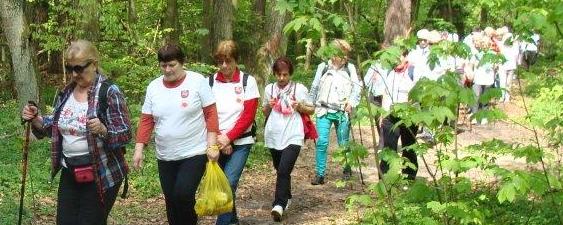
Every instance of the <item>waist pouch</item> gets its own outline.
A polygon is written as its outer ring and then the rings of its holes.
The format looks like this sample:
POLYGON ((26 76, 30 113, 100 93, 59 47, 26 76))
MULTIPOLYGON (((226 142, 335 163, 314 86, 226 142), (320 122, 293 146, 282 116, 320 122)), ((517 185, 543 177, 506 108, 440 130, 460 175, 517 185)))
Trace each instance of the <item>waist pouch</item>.
POLYGON ((64 157, 65 162, 68 167, 72 172, 77 183, 88 183, 94 181, 94 170, 92 164, 93 160, 90 154, 80 156, 72 157, 64 157))

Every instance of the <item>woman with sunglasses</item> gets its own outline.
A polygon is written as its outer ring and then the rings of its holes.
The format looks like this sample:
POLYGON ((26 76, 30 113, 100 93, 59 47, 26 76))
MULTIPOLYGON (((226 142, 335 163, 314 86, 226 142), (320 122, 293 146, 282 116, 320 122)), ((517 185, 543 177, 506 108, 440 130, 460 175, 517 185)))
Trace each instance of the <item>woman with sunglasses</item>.
POLYGON ((143 150, 149 142, 153 129, 155 133, 155 143, 160 183, 164 194, 168 223, 172 225, 197 225, 198 218, 194 208, 195 204, 195 194, 205 170, 205 165, 208 160, 216 161, 219 154, 216 142, 218 129, 217 112, 215 105, 215 100, 204 76, 195 72, 184 70, 185 54, 177 44, 167 44, 159 49, 157 57, 162 75, 152 81, 147 88, 136 138, 135 152, 133 158, 134 168, 138 169, 142 168, 143 150))
MULTIPOLYGON (((218 144, 220 145, 221 151, 219 162, 227 177, 233 193, 233 199, 236 200, 236 190, 250 151, 254 142, 254 135, 252 131, 252 126, 257 110, 259 94, 257 84, 254 77, 243 72, 237 67, 238 51, 235 42, 230 40, 220 42, 216 49, 214 57, 219 71, 215 74, 209 77, 209 83, 216 98, 220 132, 217 139, 218 144)), ((232 212, 219 215, 216 224, 223 225, 238 224, 238 219, 236 211, 236 206, 234 204, 232 212)))
POLYGON ((124 156, 125 145, 130 141, 130 125, 129 114, 124 97, 117 86, 109 82, 105 76, 100 73, 99 65, 100 61, 98 51, 90 41, 78 40, 71 43, 65 54, 65 71, 71 75, 71 82, 59 93, 55 102, 53 114, 46 116, 40 115, 37 107, 33 105, 28 105, 24 107, 22 114, 23 119, 31 122, 34 135, 39 138, 52 137, 52 178, 61 170, 58 194, 56 224, 61 225, 72 225, 76 224, 93 225, 102 225, 107 223, 107 219, 123 180, 127 176, 128 169, 124 156))

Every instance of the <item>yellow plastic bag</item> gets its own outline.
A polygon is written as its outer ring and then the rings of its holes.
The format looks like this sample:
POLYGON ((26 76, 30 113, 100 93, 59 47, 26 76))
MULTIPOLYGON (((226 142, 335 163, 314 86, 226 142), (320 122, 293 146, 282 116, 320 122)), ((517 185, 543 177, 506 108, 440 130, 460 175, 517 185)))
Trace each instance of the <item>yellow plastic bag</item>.
POLYGON ((195 208, 196 212, 198 216, 206 216, 217 215, 232 211, 233 204, 232 191, 226 176, 217 163, 213 161, 208 161, 206 165, 206 171, 199 186, 195 208))

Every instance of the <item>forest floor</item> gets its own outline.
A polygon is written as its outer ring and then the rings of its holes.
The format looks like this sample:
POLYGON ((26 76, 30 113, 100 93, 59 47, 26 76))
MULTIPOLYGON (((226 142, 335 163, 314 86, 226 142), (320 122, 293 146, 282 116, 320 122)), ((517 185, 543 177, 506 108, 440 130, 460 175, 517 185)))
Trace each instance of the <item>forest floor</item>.
MULTIPOLYGON (((360 184, 358 171, 354 171, 352 182, 341 188, 336 187, 335 182, 341 178, 342 168, 329 158, 325 185, 312 186, 310 182, 314 176, 315 154, 313 143, 308 142, 301 151, 292 174, 292 188, 293 200, 281 223, 273 222, 270 214, 275 182, 275 171, 269 162, 251 169, 245 169, 238 188, 236 203, 241 225, 268 224, 348 224, 358 220, 358 214, 354 212, 348 212, 345 208, 345 199, 351 194, 360 192, 365 187, 360 184)), ((466 123, 460 127, 463 131, 459 137, 459 146, 466 146, 495 138, 508 142, 530 143, 533 136, 532 132, 512 122, 504 121, 499 121, 493 124, 481 125, 470 125, 466 123)), ((166 224, 164 200, 160 197, 140 201, 133 199, 125 201, 118 201, 114 207, 114 212, 120 208, 139 207, 144 208, 143 215, 129 222, 133 224, 166 224)), ((373 150, 370 150, 367 168, 362 169, 364 179, 367 184, 377 182, 377 168, 374 161, 373 150)), ((504 110, 510 119, 521 118, 525 112, 516 99, 509 103, 496 106, 504 110)), ((525 161, 507 157, 500 157, 497 163, 506 168, 514 169, 518 168, 525 169, 526 165, 525 161)), ((373 149, 371 138, 371 132, 369 127, 362 127, 362 141, 368 148, 373 149)), ((419 162, 420 168, 417 176, 421 179, 430 179, 430 176, 419 155, 419 162)), ((475 180, 485 181, 493 178, 488 178, 478 171, 471 171, 465 174, 475 180)), ((425 156, 431 171, 435 171, 434 160, 435 152, 429 151, 425 156)), ((215 217, 205 217, 200 219, 200 224, 214 224, 215 217)), ((331 138, 331 152, 336 149, 334 131, 331 138)), ((359 129, 353 129, 355 138, 359 143, 360 135, 359 129)))

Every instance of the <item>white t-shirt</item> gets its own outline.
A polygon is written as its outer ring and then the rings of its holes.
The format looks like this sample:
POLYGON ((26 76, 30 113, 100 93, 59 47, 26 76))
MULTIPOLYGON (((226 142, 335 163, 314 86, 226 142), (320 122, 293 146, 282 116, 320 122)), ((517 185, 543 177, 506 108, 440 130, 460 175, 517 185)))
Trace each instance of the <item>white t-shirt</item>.
POLYGON ((390 110, 392 105, 397 103, 401 103, 408 102, 408 95, 410 91, 414 86, 419 79, 413 73, 413 79, 411 79, 409 74, 409 70, 408 68, 401 72, 396 72, 395 70, 391 70, 388 76, 384 78, 385 88, 382 100, 382 108, 386 110, 390 110))
MULTIPOLYGON (((79 102, 75 99, 74 94, 71 94, 65 104, 60 114, 58 125, 63 141, 62 140, 63 154, 67 157, 74 157, 88 154, 89 152, 87 140, 87 129, 86 125, 88 120, 87 112, 88 106, 88 102, 79 102)), ((98 146, 102 146, 104 142, 98 139, 98 146)))
MULTIPOLYGON (((264 132, 265 146, 272 149, 281 150, 292 144, 301 146, 303 145, 304 137, 303 123, 300 114, 295 110, 289 115, 284 115, 276 110, 272 110, 265 125, 264 132)), ((269 99, 273 97, 279 99, 291 99, 299 102, 308 100, 308 91, 306 87, 299 83, 291 82, 282 89, 281 90, 275 82, 267 85, 264 92, 264 97, 262 102, 263 108, 269 104, 269 99)))
POLYGON ((384 92, 385 86, 383 80, 388 74, 389 70, 384 69, 379 63, 374 63, 376 64, 371 65, 366 73, 364 77, 364 82, 372 96, 381 96, 384 92))
MULTIPOLYGON (((219 129, 222 134, 225 134, 233 128, 240 117, 244 108, 244 101, 258 98, 260 97, 256 80, 252 75, 248 77, 246 88, 243 88, 243 79, 244 75, 242 71, 240 73, 240 79, 238 83, 228 82, 226 83, 214 80, 212 91, 216 99, 219 123, 219 129)), ((254 138, 250 136, 241 138, 232 141, 236 145, 254 144, 254 138)), ((244 132, 245 133, 251 131, 251 126, 244 132)), ((217 74, 215 74, 213 79, 216 79, 217 74)))
POLYGON ((428 46, 425 48, 421 48, 421 47, 417 45, 416 49, 412 51, 407 55, 407 59, 409 63, 411 63, 414 67, 414 76, 418 78, 424 77, 428 77, 430 79, 434 79, 434 75, 428 64, 428 59, 430 52, 430 47, 428 46))
POLYGON ((207 145, 207 130, 202 108, 214 104, 215 100, 208 84, 208 80, 200 74, 190 71, 185 71, 186 75, 185 79, 178 87, 172 88, 165 87, 163 81, 163 75, 152 81, 148 86, 144 103, 142 107, 142 113, 152 115, 155 122, 155 136, 157 159, 167 161, 179 160, 206 153, 207 145))
MULTIPOLYGON (((506 60, 506 62, 502 65, 501 65, 500 69, 505 71, 509 70, 513 70, 517 68, 517 64, 519 55, 520 44, 517 40, 513 39, 513 41, 512 45, 508 45, 504 44, 500 46, 501 53, 502 53, 506 60)), ((502 42, 507 43, 505 38, 502 42)))
POLYGON ((495 76, 493 67, 494 66, 489 63, 484 64, 480 66, 479 67, 479 62, 483 57, 484 53, 482 52, 478 52, 477 54, 473 55, 471 61, 474 66, 474 78, 473 80, 474 84, 479 85, 491 85, 495 82, 494 81, 495 76))

